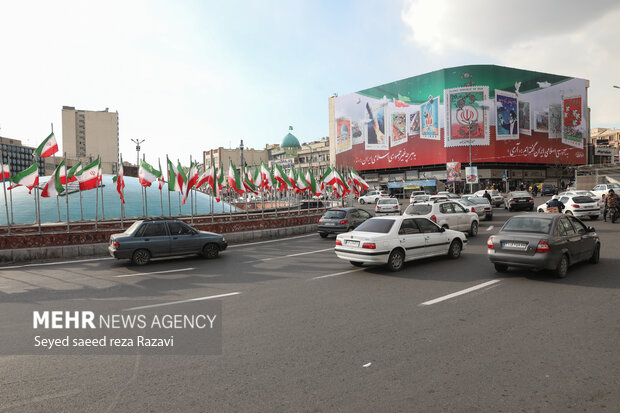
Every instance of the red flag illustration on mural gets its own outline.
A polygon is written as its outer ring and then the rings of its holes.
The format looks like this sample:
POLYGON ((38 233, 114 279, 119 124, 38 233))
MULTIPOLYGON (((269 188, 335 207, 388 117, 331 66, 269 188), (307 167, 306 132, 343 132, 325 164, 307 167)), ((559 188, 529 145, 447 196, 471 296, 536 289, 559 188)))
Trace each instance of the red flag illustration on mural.
POLYGON ((581 97, 575 97, 575 98, 564 99, 564 125, 568 127, 575 127, 581 124, 582 120, 582 112, 581 97))

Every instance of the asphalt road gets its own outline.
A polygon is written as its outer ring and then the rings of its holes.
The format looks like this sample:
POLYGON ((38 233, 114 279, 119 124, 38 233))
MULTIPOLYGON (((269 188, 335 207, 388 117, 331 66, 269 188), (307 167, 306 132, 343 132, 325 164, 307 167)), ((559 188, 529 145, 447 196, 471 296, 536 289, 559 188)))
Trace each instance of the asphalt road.
MULTIPOLYGON (((497 275, 486 257, 486 237, 496 232, 510 213, 496 207, 494 221, 482 221, 479 236, 471 239, 460 260, 437 258, 409 263, 397 274, 380 267, 355 268, 333 254, 334 238, 321 239, 318 234, 231 247, 215 260, 188 258, 159 260, 146 267, 130 267, 127 262, 103 259, 0 268, 0 312, 5 318, 18 317, 26 302, 50 306, 89 302, 120 312, 128 301, 149 305, 172 304, 167 307, 181 313, 189 300, 236 293, 222 298, 222 354, 206 356, 0 356, 0 412, 59 411, 149 411, 266 411, 514 412, 521 411, 565 412, 569 411, 618 412, 620 407, 620 252, 620 223, 591 222, 602 239, 601 263, 571 266, 567 279, 558 280, 546 273, 512 270, 507 274, 497 275)), ((3 327, 2 340, 10 340, 12 329, 3 327)))

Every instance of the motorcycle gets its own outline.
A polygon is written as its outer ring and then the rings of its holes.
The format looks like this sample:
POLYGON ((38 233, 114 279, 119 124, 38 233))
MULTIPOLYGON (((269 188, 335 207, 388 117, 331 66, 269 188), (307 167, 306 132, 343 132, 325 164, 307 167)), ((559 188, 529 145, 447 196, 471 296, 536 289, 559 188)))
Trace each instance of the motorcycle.
POLYGON ((607 217, 609 217, 612 223, 616 223, 614 222, 620 217, 620 213, 619 212, 618 207, 614 206, 607 208, 607 217))

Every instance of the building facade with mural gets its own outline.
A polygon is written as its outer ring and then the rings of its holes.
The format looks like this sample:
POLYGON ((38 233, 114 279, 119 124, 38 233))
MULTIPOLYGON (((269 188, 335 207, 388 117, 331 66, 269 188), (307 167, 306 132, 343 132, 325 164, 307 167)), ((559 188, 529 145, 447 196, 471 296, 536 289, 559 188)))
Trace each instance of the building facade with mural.
POLYGON ((472 65, 444 69, 344 95, 331 97, 329 103, 331 148, 335 165, 359 170, 373 186, 385 185, 391 188, 412 187, 416 182, 435 183, 437 187, 448 184, 462 189, 468 181, 478 187, 499 187, 512 189, 520 184, 555 180, 568 183, 573 167, 587 163, 586 140, 589 135, 589 115, 587 107, 588 80, 565 76, 491 65, 472 65), (472 168, 466 176, 465 169, 471 164, 472 168))

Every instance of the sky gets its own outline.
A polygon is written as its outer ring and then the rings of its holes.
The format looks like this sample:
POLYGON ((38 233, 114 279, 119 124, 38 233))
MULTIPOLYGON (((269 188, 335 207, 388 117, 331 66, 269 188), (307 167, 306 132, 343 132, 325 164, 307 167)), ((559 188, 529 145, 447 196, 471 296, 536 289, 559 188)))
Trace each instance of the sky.
POLYGON ((145 139, 141 150, 152 164, 168 155, 186 164, 211 148, 237 147, 242 138, 246 147, 261 149, 267 144, 280 143, 290 127, 302 143, 328 136, 328 98, 335 93, 342 95, 444 68, 472 64, 494 64, 589 79, 588 105, 591 109, 591 127, 620 128, 620 88, 620 47, 616 23, 620 20, 620 3, 616 0, 579 1, 571 0, 556 1, 524 0, 513 3, 482 0, 270 0, 189 1, 127 0, 94 1, 1 1, 0 12, 0 136, 21 140, 24 144, 36 147, 49 133, 52 123, 59 142, 62 136, 61 106, 72 106, 82 110, 105 110, 119 112, 120 152, 125 160, 134 160, 136 155, 132 139, 145 139))

